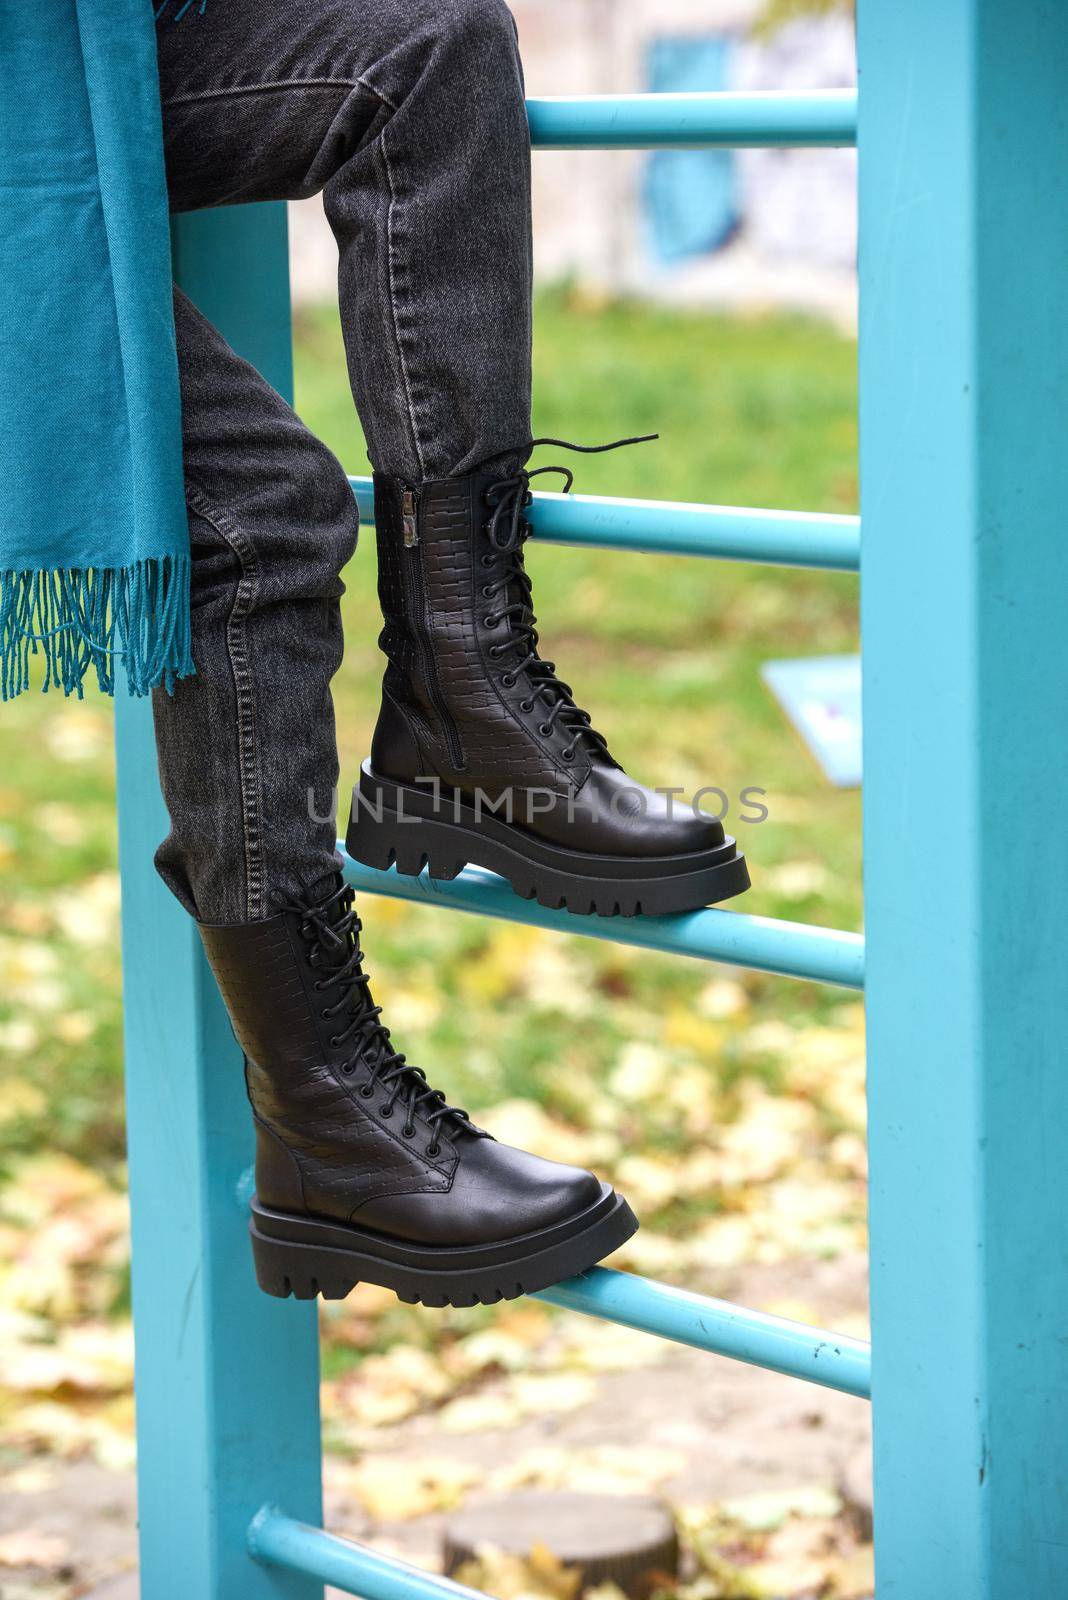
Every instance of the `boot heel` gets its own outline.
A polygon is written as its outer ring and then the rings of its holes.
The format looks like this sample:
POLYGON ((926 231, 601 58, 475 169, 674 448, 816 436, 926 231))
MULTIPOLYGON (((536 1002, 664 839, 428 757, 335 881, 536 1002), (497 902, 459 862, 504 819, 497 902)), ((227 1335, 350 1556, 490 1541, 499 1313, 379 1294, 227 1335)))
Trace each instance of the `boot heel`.
POLYGON ((398 873, 405 876, 417 876, 425 870, 430 879, 437 881, 450 881, 457 877, 466 863, 455 859, 454 855, 444 856, 439 848, 435 850, 435 841, 432 831, 433 825, 421 824, 411 831, 418 836, 413 839, 407 839, 388 851, 388 864, 395 864, 398 873))
POLYGON ((262 1238, 254 1230, 250 1230, 252 1250, 257 1284, 262 1291, 274 1297, 287 1298, 293 1293, 292 1273, 287 1271, 287 1253, 284 1248, 262 1238))
POLYGON ((354 1288, 359 1280, 348 1272, 332 1269, 329 1260, 308 1262, 310 1253, 306 1248, 297 1247, 265 1237, 251 1223, 250 1233, 257 1284, 267 1294, 280 1298, 314 1299, 319 1294, 325 1299, 343 1299, 354 1288), (311 1271, 313 1264, 317 1270, 311 1271))
POLYGON ((381 871, 395 865, 398 874, 417 877, 425 869, 432 880, 452 881, 468 863, 457 854, 453 829, 432 819, 401 816, 381 800, 369 806, 365 797, 354 791, 352 810, 346 833, 346 850, 353 859, 381 871))

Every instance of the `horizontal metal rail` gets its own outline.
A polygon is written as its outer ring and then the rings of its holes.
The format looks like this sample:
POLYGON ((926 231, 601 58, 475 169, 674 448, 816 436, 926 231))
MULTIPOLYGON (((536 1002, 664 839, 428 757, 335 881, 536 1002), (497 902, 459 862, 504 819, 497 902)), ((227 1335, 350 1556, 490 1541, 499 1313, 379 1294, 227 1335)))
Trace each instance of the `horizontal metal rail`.
MULTIPOLYGON (((856 516, 741 508, 677 502, 536 492, 529 514, 535 534, 545 542, 637 552, 694 556, 828 570, 858 571, 860 555, 860 521, 856 516)), ((358 476, 350 478, 363 524, 374 524, 372 479, 358 476)))
POLYGON ((842 147, 857 143, 857 95, 853 90, 802 93, 739 92, 613 95, 589 97, 538 97, 526 101, 533 145, 544 149, 745 147, 749 146, 842 147))
POLYGON ((425 872, 416 878, 365 866, 344 855, 343 841, 339 841, 348 882, 360 891, 459 910, 650 949, 856 989, 864 987, 864 941, 861 935, 713 908, 682 914, 631 917, 584 915, 550 909, 517 896, 505 880, 480 868, 467 868, 452 882, 432 881, 425 872))
POLYGON ((596 1267, 583 1274, 533 1296, 557 1306, 630 1327, 666 1339, 864 1398, 871 1398, 871 1347, 867 1342, 692 1293, 629 1273, 596 1267))
POLYGON ((405 1562, 294 1519, 275 1506, 266 1505, 255 1515, 248 1532, 248 1552, 260 1563, 308 1575, 366 1600, 486 1600, 484 1593, 421 1570, 405 1562))

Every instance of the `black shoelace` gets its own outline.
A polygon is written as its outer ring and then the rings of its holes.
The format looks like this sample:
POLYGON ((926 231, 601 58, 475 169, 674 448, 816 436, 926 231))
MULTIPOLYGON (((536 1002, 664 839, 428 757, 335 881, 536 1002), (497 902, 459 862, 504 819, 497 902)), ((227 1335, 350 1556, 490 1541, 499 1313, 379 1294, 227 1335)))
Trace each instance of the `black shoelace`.
POLYGON ((436 1137, 440 1125, 448 1120, 470 1126, 469 1113, 447 1103, 443 1092, 430 1088, 423 1070, 407 1062, 404 1055, 392 1047, 389 1029, 380 1021, 382 1008, 372 1001, 368 976, 362 969, 363 953, 358 942, 362 924, 354 909, 354 893, 344 883, 315 907, 280 895, 274 898, 280 910, 301 916, 300 933, 310 944, 309 963, 323 974, 312 985, 318 994, 336 990, 336 998, 320 1010, 324 1019, 341 1019, 329 1042, 332 1049, 351 1044, 351 1052, 340 1070, 350 1075, 361 1061, 370 1068, 370 1078, 357 1092, 370 1100, 380 1089, 386 1096, 378 1110, 388 1118, 399 1103, 405 1110, 404 1136, 415 1135, 414 1117, 417 1111, 431 1128, 432 1141, 425 1152, 432 1157, 440 1152, 436 1137))
MULTIPOLYGON (((481 593, 488 600, 513 594, 517 597, 484 614, 483 622, 492 627, 508 622, 510 637, 489 647, 489 655, 496 660, 511 652, 517 652, 502 680, 509 689, 524 675, 531 692, 519 705, 528 715, 540 699, 546 710, 538 732, 547 739, 558 725, 572 736, 560 754, 566 761, 574 758, 578 738, 607 753, 607 740, 591 725, 591 716, 575 704, 571 687, 556 676, 555 664, 539 656, 531 583, 523 562, 523 546, 532 529, 523 514, 531 502, 530 482, 534 477, 548 473, 561 475, 565 479, 563 493, 569 493, 575 477, 567 465, 551 465, 530 470, 522 469, 489 485, 484 495, 491 514, 486 531, 492 550, 481 557, 484 568, 493 568, 503 558, 503 568, 497 581, 483 585, 481 593)), ((656 434, 624 438, 603 445, 585 446, 554 438, 532 439, 528 448, 546 444, 582 453, 600 453, 658 438, 656 434)))

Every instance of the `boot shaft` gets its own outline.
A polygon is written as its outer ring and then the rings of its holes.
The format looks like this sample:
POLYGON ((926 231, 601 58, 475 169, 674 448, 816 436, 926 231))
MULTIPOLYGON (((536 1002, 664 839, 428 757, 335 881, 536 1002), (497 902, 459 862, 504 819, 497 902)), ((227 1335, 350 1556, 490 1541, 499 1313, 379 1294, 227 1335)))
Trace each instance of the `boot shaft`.
MULTIPOLYGON (((589 770, 589 758, 559 721, 546 731, 547 702, 534 691, 528 673, 516 672, 517 650, 509 647, 516 619, 530 605, 519 549, 501 550, 490 536, 490 525, 502 486, 516 483, 488 473, 424 484, 416 491, 387 476, 374 477, 380 596, 384 621, 380 642, 389 662, 384 681, 383 707, 371 754, 375 767, 397 778, 439 777, 463 790, 492 777, 492 789, 537 787, 564 796, 578 788, 589 770)), ((525 499, 525 485, 518 489, 517 519, 525 499)))
POLYGON ((340 874, 332 891, 286 907, 267 921, 244 925, 200 925, 201 937, 246 1057, 246 1077, 256 1125, 256 1192, 250 1200, 250 1230, 259 1284, 272 1294, 340 1298, 361 1280, 383 1284, 413 1303, 470 1305, 520 1295, 585 1270, 629 1237, 637 1224, 625 1203, 590 1173, 542 1159, 492 1140, 393 1049, 362 971, 358 920, 340 874))
POLYGON ((381 1193, 446 1189, 457 1160, 456 1127, 433 1115, 436 1105, 421 1088, 419 1105, 397 1092, 396 1058, 365 986, 357 993, 335 980, 338 967, 355 956, 354 939, 347 929, 333 948, 325 947, 313 908, 308 917, 293 910, 250 925, 199 925, 202 941, 245 1058, 246 1085, 257 1128, 257 1189, 264 1202, 290 1208, 295 1204, 330 1215, 347 1216, 357 1202, 381 1193))

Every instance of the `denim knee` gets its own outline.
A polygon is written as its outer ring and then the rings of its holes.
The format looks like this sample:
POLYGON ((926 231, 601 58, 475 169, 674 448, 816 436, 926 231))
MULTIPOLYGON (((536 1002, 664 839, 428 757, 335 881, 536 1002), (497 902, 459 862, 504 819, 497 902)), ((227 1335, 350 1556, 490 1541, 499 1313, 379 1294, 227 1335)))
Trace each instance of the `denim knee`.
MULTIPOLYGON (((282 601, 335 600, 343 590, 338 576, 353 555, 357 542, 359 518, 355 497, 339 460, 318 440, 307 434, 299 451, 292 451, 281 470, 285 473, 284 507, 269 548, 261 549, 264 597, 270 601, 282 601)), ((257 542, 266 544, 264 522, 260 519, 257 542)))
POLYGON ((343 466, 327 447, 315 438, 315 447, 306 474, 304 492, 313 508, 326 564, 339 572, 351 558, 357 546, 359 515, 355 496, 343 466))
POLYGON ((511 12, 504 0, 440 0, 427 9, 426 26, 446 55, 469 70, 476 69, 488 60, 519 61, 516 26, 511 12))

